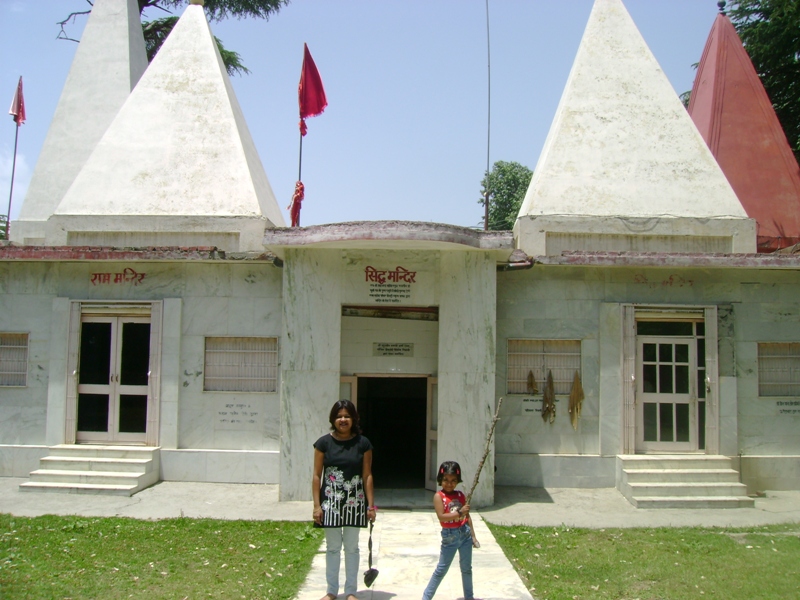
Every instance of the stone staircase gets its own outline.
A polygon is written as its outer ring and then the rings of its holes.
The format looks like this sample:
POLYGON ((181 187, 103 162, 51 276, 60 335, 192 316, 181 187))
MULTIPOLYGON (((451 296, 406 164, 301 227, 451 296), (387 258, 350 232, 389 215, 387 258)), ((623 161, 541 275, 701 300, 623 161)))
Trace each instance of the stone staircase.
POLYGON ((633 506, 640 508, 740 508, 754 507, 754 499, 747 496, 746 486, 739 482, 739 473, 733 469, 731 459, 725 456, 686 454, 670 455, 617 455, 617 487, 633 506))
POLYGON ((119 495, 129 496, 159 481, 160 473, 160 455, 158 447, 130 446, 111 446, 79 444, 77 445, 58 445, 50 448, 50 454, 40 459, 40 468, 30 473, 30 481, 20 484, 19 490, 25 491, 119 495))

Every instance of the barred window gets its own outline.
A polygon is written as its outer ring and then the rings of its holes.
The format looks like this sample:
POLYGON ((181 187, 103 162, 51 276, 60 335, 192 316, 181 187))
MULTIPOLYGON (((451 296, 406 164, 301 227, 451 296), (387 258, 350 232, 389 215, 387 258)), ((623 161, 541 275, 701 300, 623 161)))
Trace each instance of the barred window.
POLYGON ((800 396, 800 343, 758 343, 758 352, 759 396, 800 396))
POLYGON ((277 392, 278 352, 278 342, 276 337, 207 337, 205 341, 205 358, 204 391, 245 392, 277 392))
POLYGON ((552 372, 555 393, 559 395, 568 395, 571 389, 575 371, 581 372, 581 340, 552 340, 508 339, 507 381, 507 394, 530 394, 528 383, 531 372, 535 383, 535 394, 543 394, 548 371, 552 372))
POLYGON ((27 386, 28 341, 28 333, 0 333, 0 386, 27 386))

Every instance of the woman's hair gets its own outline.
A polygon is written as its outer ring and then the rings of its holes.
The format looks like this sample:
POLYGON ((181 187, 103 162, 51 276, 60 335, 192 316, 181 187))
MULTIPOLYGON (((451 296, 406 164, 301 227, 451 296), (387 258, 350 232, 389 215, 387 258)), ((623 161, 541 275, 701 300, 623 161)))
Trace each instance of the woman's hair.
POLYGON ((461 475, 461 467, 457 462, 453 461, 444 461, 440 466, 438 470, 437 477, 437 483, 441 485, 444 475, 456 475, 459 483, 463 482, 461 475))
POLYGON ((331 426, 331 431, 335 431, 335 426, 334 424, 340 410, 344 409, 348 412, 352 419, 353 423, 351 428, 351 432, 356 435, 361 433, 359 422, 359 415, 355 405, 349 400, 342 399, 336 402, 331 409, 329 417, 329 422, 331 426))

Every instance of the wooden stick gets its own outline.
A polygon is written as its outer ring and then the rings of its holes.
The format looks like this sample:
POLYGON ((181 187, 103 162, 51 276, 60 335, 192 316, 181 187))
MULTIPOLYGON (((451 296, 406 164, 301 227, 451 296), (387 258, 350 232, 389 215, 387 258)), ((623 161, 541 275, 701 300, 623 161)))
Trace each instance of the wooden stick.
POLYGON ((487 438, 485 450, 482 458, 477 468, 471 488, 466 498, 466 504, 469 505, 473 494, 479 482, 479 476, 490 451, 490 444, 495 428, 496 424, 499 419, 499 413, 503 399, 504 398, 500 397, 497 406, 487 438))

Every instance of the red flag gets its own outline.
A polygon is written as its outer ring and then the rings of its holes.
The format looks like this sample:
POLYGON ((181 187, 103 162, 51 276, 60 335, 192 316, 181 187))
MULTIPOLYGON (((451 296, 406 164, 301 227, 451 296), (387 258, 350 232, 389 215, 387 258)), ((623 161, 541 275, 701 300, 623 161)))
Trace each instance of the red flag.
POLYGON ((25 122, 26 118, 25 106, 23 92, 23 81, 21 75, 18 84, 9 112, 13 117, 14 122, 19 126, 25 122))
POLYGON ((305 136, 306 132, 305 118, 316 116, 322 113, 327 105, 327 101, 321 78, 313 59, 306 44, 304 44, 304 56, 301 75, 298 90, 299 103, 300 125, 301 135, 305 136))

